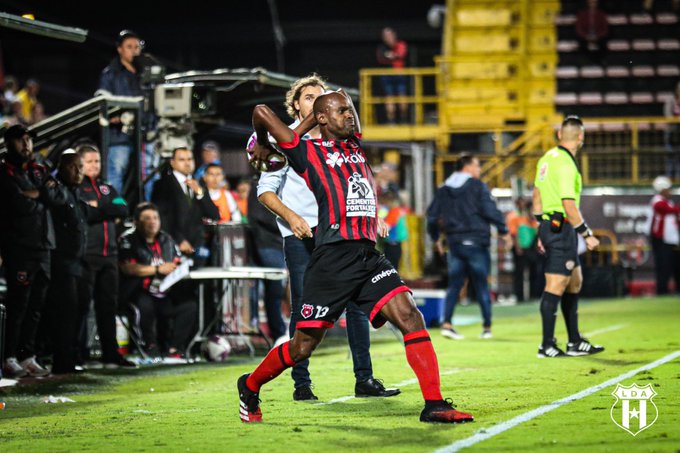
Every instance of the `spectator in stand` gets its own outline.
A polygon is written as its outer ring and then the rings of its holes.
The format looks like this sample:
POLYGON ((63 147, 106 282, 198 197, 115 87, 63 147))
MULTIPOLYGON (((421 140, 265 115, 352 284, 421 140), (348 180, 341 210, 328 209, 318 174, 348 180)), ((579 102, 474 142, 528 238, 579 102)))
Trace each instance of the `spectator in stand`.
POLYGON ((221 165, 220 153, 220 149, 218 144, 214 141, 210 141, 203 142, 201 149, 201 166, 199 166, 194 175, 195 179, 201 180, 206 170, 209 165, 214 164, 221 165))
MULTIPOLYGON (((377 61, 380 66, 396 69, 403 69, 406 65, 406 59, 408 52, 408 47, 406 42, 398 39, 396 32, 391 27, 385 27, 382 31, 382 42, 377 49, 377 61)), ((396 96, 406 96, 407 92, 408 78, 404 75, 381 76, 381 82, 384 94, 389 98, 396 96)), ((396 124, 396 113, 395 102, 389 99, 385 104, 387 120, 389 124, 396 124)), ((402 124, 408 122, 408 104, 404 102, 400 102, 399 107, 399 120, 402 124)))
POLYGON ((388 236, 383 239, 383 251, 385 256, 397 271, 399 271, 399 265, 402 254, 402 243, 408 239, 408 229, 406 223, 406 217, 407 211, 401 204, 398 193, 392 191, 383 192, 378 198, 379 204, 379 216, 385 223, 388 229, 388 236))
POLYGON ((5 79, 5 83, 3 97, 4 98, 3 105, 3 113, 6 118, 6 122, 13 124, 20 115, 21 105, 17 97, 17 95, 19 88, 18 82, 16 78, 12 76, 7 76, 5 79))
POLYGON ((38 103, 37 95, 38 95, 40 88, 39 83, 34 79, 28 79, 24 88, 17 93, 17 100, 20 104, 20 109, 18 113, 19 122, 25 125, 30 125, 35 123, 37 119, 34 114, 35 108, 38 103))
POLYGON ((185 255, 192 258, 196 266, 201 266, 209 255, 203 219, 218 221, 220 217, 218 209, 196 179, 192 177, 195 167, 193 152, 187 148, 180 147, 173 150, 169 168, 154 185, 152 199, 158 208, 165 230, 178 243, 180 251, 185 255))
POLYGON ((236 188, 236 192, 238 196, 237 200, 237 205, 241 214, 243 223, 248 223, 248 204, 249 194, 251 189, 252 183, 250 178, 242 178, 238 183, 236 188))
POLYGON ((219 211, 219 223, 233 222, 240 223, 242 219, 236 200, 230 190, 228 190, 228 184, 225 180, 223 171, 220 165, 215 163, 207 165, 203 174, 203 180, 207 188, 211 199, 217 207, 219 211))
POLYGON ((513 243, 512 253, 513 257, 513 291, 516 298, 520 302, 525 300, 525 271, 529 270, 529 297, 539 297, 542 290, 539 286, 538 257, 535 251, 538 223, 531 214, 530 201, 521 197, 516 200, 516 209, 506 214, 506 221, 513 243))
POLYGON ((399 194, 400 190, 398 168, 396 164, 389 162, 383 162, 375 173, 375 182, 378 196, 382 195, 383 193, 392 192, 399 194))
POLYGON ((162 355, 176 356, 185 350, 195 330, 197 307, 193 300, 183 299, 182 292, 173 287, 166 293, 161 292, 159 288, 163 278, 175 270, 180 262, 180 253, 176 243, 170 235, 161 230, 161 219, 158 209, 153 203, 143 202, 136 207, 134 215, 135 228, 124 233, 119 240, 119 262, 121 273, 121 302, 132 304, 134 313, 132 317, 137 335, 142 339, 145 352, 155 359, 162 355))
MULTIPOLYGON (((669 178, 680 177, 680 122, 668 124, 664 134, 664 141, 667 153, 666 162, 666 174, 669 178)), ((666 118, 672 119, 680 121, 680 81, 676 86, 674 96, 667 99, 664 105, 664 114, 666 118)))
POLYGON ((587 8, 580 10, 577 14, 575 26, 581 52, 590 56, 594 63, 601 64, 607 49, 607 41, 609 34, 609 27, 606 13, 599 9, 598 0, 587 0, 587 8))
POLYGON ((76 149, 83 161, 84 178, 79 188, 80 197, 99 212, 97 216, 89 219, 87 248, 83 262, 83 274, 79 281, 79 289, 78 325, 80 351, 78 359, 87 359, 87 351, 85 347, 87 339, 87 316, 93 298, 95 317, 102 351, 102 361, 105 368, 132 367, 136 365, 122 357, 118 352, 116 337, 116 315, 118 311, 118 255, 116 224, 128 215, 127 204, 114 187, 104 182, 100 177, 101 167, 101 155, 95 144, 82 144, 76 149))
POLYGON ((669 294, 668 282, 672 276, 675 282, 675 292, 680 294, 680 231, 679 227, 680 205, 676 205, 669 197, 672 184, 670 179, 665 176, 658 176, 652 184, 657 193, 651 200, 652 211, 650 233, 654 259, 657 294, 669 294))
POLYGON ((50 252, 55 246, 55 236, 52 218, 49 208, 66 203, 65 189, 49 173, 46 167, 34 161, 32 135, 23 125, 13 125, 5 131, 4 136, 7 152, 5 160, 0 163, 0 247, 8 287, 6 305, 7 311, 5 357, 3 375, 11 379, 27 376, 44 376, 49 373, 35 359, 35 340, 39 322, 50 280, 50 252))
POLYGON ((469 277, 480 305, 483 317, 483 331, 480 338, 487 339, 492 338, 491 327, 491 302, 488 284, 488 278, 490 270, 490 225, 494 225, 508 246, 512 243, 502 214, 498 209, 487 186, 480 180, 481 170, 478 158, 464 152, 456 163, 456 170, 438 190, 427 212, 427 228, 431 238, 436 244, 440 254, 444 255, 444 247, 440 232, 445 233, 449 247, 448 262, 449 286, 447 291, 444 321, 441 332, 444 337, 457 340, 464 339, 462 335, 453 328, 452 318, 466 275, 469 277))

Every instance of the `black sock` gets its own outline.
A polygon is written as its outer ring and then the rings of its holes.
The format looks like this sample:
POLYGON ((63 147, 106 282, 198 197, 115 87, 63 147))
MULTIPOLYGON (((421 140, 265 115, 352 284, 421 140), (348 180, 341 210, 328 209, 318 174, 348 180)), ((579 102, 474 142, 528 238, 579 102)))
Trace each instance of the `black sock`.
POLYGON ((561 296, 545 291, 542 296, 540 305, 540 309, 542 320, 543 339, 542 342, 543 346, 546 347, 553 344, 555 327, 557 312, 557 308, 561 298, 561 296))
POLYGON ((561 301, 561 308, 565 321, 570 343, 577 343, 580 339, 580 335, 578 327, 578 294, 564 292, 561 301))

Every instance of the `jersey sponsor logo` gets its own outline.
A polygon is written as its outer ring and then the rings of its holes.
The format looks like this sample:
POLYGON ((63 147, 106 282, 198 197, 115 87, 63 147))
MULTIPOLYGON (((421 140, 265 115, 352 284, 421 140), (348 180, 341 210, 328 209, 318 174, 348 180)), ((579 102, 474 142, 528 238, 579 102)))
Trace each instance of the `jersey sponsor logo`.
POLYGON ((105 185, 100 185, 99 188, 100 192, 104 195, 108 195, 110 191, 109 192, 109 187, 105 185))
POLYGON ((541 182, 545 181, 545 179, 547 175, 548 167, 548 165, 549 164, 545 163, 540 167, 539 172, 539 179, 541 182))
POLYGON ((336 165, 339 167, 344 163, 352 163, 357 164, 366 162, 365 158, 361 154, 357 153, 352 154, 348 155, 343 155, 338 152, 328 153, 326 155, 326 163, 333 169, 336 165))
POLYGON ((356 217, 361 216, 376 217, 376 209, 375 196, 373 190, 369 181, 358 172, 354 172, 348 179, 348 192, 346 198, 346 212, 347 217, 356 217))
POLYGON ((396 269, 388 269, 390 270, 385 270, 374 276, 371 280, 372 283, 376 283, 382 279, 397 273, 396 269))

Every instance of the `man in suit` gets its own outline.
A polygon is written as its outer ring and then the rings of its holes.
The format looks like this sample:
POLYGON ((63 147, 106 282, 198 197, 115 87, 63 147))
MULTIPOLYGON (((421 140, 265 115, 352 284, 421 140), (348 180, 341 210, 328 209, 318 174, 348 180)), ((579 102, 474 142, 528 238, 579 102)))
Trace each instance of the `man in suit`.
POLYGON ((197 265, 202 264, 209 254, 207 249, 203 222, 204 218, 218 221, 220 217, 218 208, 214 204, 210 197, 192 176, 195 169, 195 163, 192 151, 187 148, 176 148, 173 152, 169 168, 154 185, 152 200, 158 207, 164 230, 174 238, 180 250, 184 255, 192 257, 197 265))

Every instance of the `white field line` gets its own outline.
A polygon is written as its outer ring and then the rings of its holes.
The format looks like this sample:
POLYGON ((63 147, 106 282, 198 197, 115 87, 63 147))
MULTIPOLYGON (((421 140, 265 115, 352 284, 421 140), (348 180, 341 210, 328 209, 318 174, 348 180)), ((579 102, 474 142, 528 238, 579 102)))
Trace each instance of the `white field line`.
POLYGON ((587 338, 601 334, 610 332, 622 329, 623 328, 628 326, 628 324, 617 324, 619 325, 614 325, 599 329, 594 330, 585 334, 587 338))
MULTIPOLYGON (((316 403, 312 404, 317 406, 328 405, 343 402, 356 398, 353 395, 351 396, 345 396, 334 399, 328 401, 316 403)), ((449 375, 456 374, 461 372, 473 370, 473 368, 455 368, 440 372, 440 376, 444 376, 449 375)), ((417 377, 412 379, 405 380, 395 384, 392 387, 400 388, 411 385, 417 384, 418 382, 417 377)))
POLYGON ((655 361, 636 369, 630 371, 562 399, 553 402, 530 411, 498 424, 488 429, 485 429, 467 438, 455 442, 449 445, 436 450, 435 453, 452 453, 471 446, 495 436, 514 427, 558 408, 569 403, 582 399, 607 387, 612 386, 641 372, 652 369, 669 362, 680 357, 680 349, 655 361))

